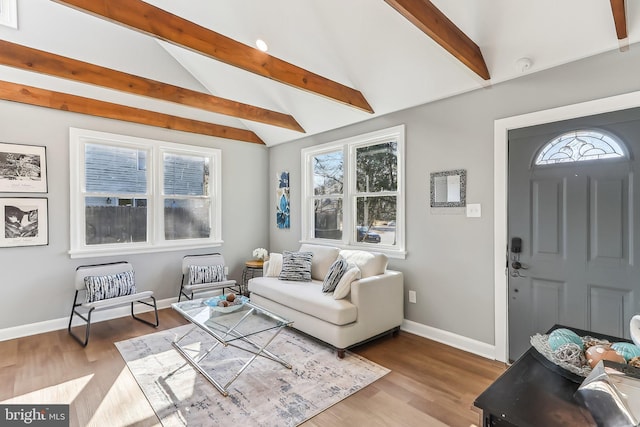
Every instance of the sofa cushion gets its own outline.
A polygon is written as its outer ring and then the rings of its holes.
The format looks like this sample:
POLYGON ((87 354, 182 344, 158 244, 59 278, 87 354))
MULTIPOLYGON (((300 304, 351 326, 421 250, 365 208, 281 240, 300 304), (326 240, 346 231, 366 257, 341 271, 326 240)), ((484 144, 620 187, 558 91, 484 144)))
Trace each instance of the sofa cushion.
POLYGON ((311 276, 313 280, 324 280, 325 277, 331 266, 337 259, 340 251, 338 248, 327 246, 308 244, 302 244, 299 251, 312 252, 313 256, 311 268, 311 276))
POLYGON ((357 307, 347 299, 335 300, 330 293, 326 294, 322 292, 322 283, 318 281, 307 282, 285 281, 270 277, 256 277, 249 280, 249 291, 282 305, 336 325, 344 325, 355 322, 357 318, 357 307))
POLYGON ((369 277, 385 273, 388 261, 387 256, 381 253, 363 251, 361 250, 343 250, 338 253, 348 262, 355 264, 360 269, 362 278, 369 277))
POLYGON ((281 280, 294 281, 302 281, 306 282, 311 281, 311 265, 313 256, 313 252, 297 252, 285 251, 283 254, 283 259, 282 268, 279 277, 281 280))
POLYGON ((327 274, 324 279, 323 284, 322 290, 324 293, 333 292, 342 277, 347 270, 348 263, 341 257, 339 257, 331 266, 327 274))
POLYGON ((341 299, 345 298, 350 294, 351 286, 352 282, 361 278, 361 272, 356 265, 352 263, 348 264, 347 271, 343 275, 333 292, 333 299, 341 299))

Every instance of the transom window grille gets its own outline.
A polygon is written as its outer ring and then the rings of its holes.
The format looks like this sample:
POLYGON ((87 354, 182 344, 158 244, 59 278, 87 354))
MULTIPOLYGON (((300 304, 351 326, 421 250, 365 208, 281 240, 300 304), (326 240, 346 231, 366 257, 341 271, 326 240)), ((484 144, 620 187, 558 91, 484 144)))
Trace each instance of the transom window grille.
POLYGON ((609 134, 596 130, 578 130, 566 133, 552 140, 543 147, 535 161, 535 165, 541 165, 596 160, 612 158, 621 158, 626 157, 622 144, 609 134))

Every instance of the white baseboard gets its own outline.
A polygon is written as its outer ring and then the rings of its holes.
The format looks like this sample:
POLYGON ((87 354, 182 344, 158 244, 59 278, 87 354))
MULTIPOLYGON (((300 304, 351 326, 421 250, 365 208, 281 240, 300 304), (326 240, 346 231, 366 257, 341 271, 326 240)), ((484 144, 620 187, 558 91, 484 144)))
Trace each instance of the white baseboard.
MULTIPOLYGON (((69 317, 65 317, 46 321, 13 327, 0 330, 0 341, 23 337, 52 331, 64 329, 68 328, 69 317)), ((92 324, 103 321, 121 317, 130 316, 130 304, 119 307, 97 311, 92 315, 92 324)), ((169 308, 172 303, 177 302, 177 297, 157 301, 157 309, 169 308)), ((140 304, 135 304, 136 314, 153 310, 153 308, 140 304)), ((74 321, 73 326, 84 324, 81 320, 74 321)))
POLYGON ((461 350, 465 351, 493 360, 495 359, 495 346, 446 331, 435 328, 408 320, 404 319, 401 326, 401 330, 439 342, 461 350))

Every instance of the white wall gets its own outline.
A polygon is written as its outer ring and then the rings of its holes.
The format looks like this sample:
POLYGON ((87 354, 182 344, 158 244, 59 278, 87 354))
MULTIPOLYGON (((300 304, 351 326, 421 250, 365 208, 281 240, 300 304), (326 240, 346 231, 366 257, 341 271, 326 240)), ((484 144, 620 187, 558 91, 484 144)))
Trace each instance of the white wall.
POLYGON ((244 261, 251 258, 252 250, 257 247, 266 247, 268 243, 267 185, 264 178, 268 169, 268 149, 263 146, 174 131, 8 102, 0 101, 0 142, 46 146, 48 166, 48 194, 0 193, 0 197, 47 197, 49 202, 49 246, 36 247, 0 248, 0 329, 69 317, 74 294, 73 277, 77 265, 116 261, 122 259, 129 260, 135 268, 137 285, 141 288, 154 290, 159 300, 178 296, 181 258, 187 253, 178 251, 150 254, 81 259, 70 259, 67 253, 69 249, 69 127, 74 127, 174 142, 220 148, 222 152, 222 237, 225 243, 222 247, 187 252, 193 253, 222 252, 230 269, 230 277, 240 280, 244 261))
POLYGON ((553 69, 524 76, 518 79, 444 100, 413 108, 358 124, 271 148, 269 152, 270 249, 275 252, 299 247, 300 231, 300 149, 400 124, 406 124, 407 182, 406 220, 408 257, 404 260, 390 260, 390 268, 405 272, 405 291, 417 291, 417 304, 409 304, 405 296, 405 318, 420 325, 490 345, 494 345, 494 243, 506 248, 506 242, 494 242, 493 132, 494 120, 526 113, 639 90, 640 46, 634 45, 626 52, 615 51, 553 69), (450 169, 467 169, 467 203, 481 203, 482 218, 468 218, 457 209, 433 209, 429 207, 429 173, 450 169), (290 171, 291 195, 291 230, 280 230, 275 227, 275 175, 282 170, 290 171))

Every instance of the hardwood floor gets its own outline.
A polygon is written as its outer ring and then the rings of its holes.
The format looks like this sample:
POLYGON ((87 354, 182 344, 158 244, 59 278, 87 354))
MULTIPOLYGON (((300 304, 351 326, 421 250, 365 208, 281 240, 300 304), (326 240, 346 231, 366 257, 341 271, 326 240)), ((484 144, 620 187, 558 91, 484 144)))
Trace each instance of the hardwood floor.
MULTIPOLYGON (((70 403, 70 426, 153 426, 161 425, 113 343, 119 341, 157 331, 155 329, 126 317, 93 324, 89 345, 84 349, 63 330, 0 342, 0 403, 70 403)), ((480 415, 473 407, 473 400, 506 369, 504 364, 486 359, 401 331, 397 337, 387 336, 353 349, 357 353, 390 369, 391 373, 303 424, 307 427, 362 426, 468 426, 480 425, 480 415)), ((160 326, 157 330, 168 329, 188 322, 171 309, 160 310, 160 326)))

